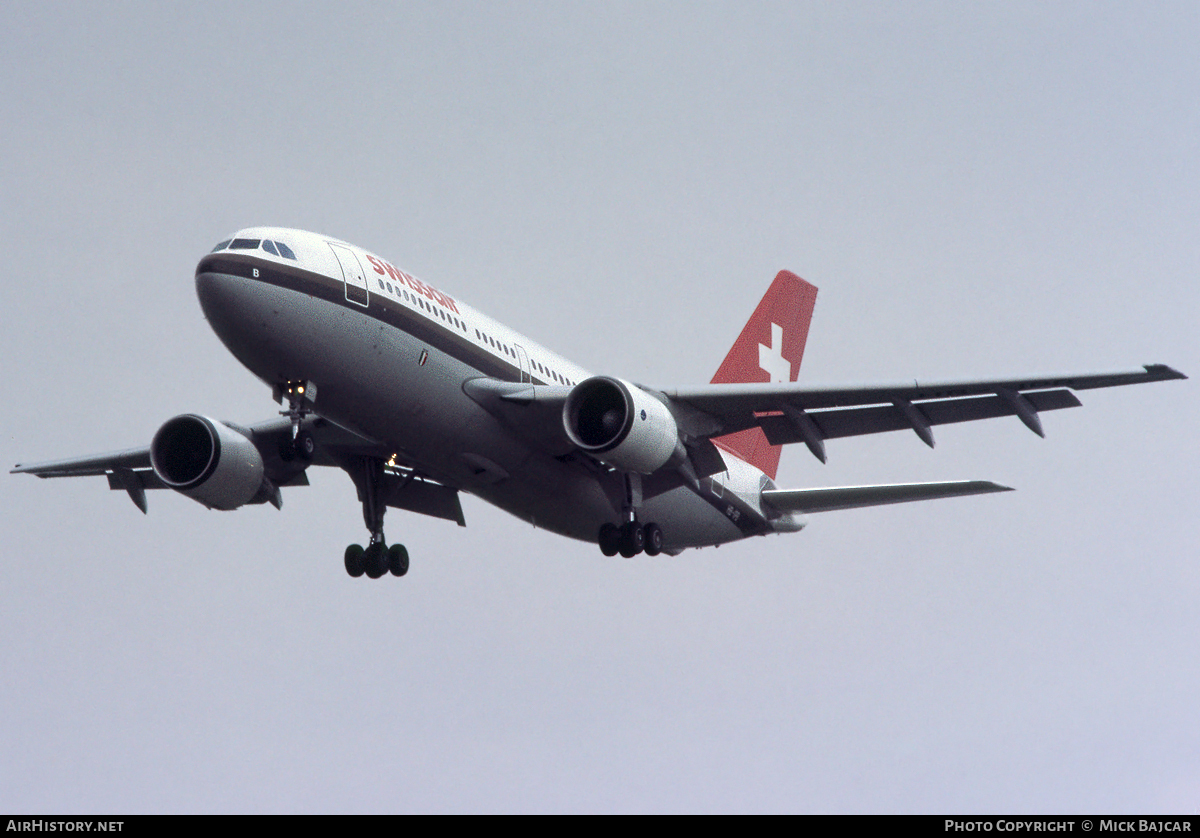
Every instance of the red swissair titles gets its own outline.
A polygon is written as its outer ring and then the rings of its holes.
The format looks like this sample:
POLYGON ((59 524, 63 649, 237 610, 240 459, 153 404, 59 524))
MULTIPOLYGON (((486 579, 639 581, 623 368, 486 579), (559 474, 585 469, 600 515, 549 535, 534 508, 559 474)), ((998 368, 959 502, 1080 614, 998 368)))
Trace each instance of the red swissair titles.
POLYGON ((459 313, 454 300, 436 289, 429 286, 412 276, 396 268, 389 263, 374 256, 368 254, 366 257, 373 267, 376 273, 388 276, 395 282, 405 282, 410 288, 456 313, 459 313))

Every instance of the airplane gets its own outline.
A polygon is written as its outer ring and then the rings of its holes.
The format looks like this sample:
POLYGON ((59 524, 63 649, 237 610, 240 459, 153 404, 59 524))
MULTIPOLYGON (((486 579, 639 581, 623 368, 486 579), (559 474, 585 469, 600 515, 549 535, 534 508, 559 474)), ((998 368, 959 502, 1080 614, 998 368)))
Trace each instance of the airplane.
POLYGON ((405 546, 386 542, 382 520, 388 507, 465 524, 459 494, 466 491, 540 528, 597 545, 605 556, 669 555, 755 536, 800 531, 808 513, 1006 491, 1011 488, 981 480, 781 490, 774 482, 782 445, 801 442, 823 463, 828 439, 909 429, 932 449, 935 425, 1013 415, 1042 437, 1041 412, 1081 405, 1072 391, 1187 378, 1162 363, 1112 372, 832 386, 796 384, 818 289, 789 271, 779 271, 709 385, 659 389, 588 371, 374 254, 339 239, 289 228, 252 226, 222 241, 198 263, 194 278, 200 305, 216 335, 236 358, 272 390, 280 416, 248 427, 194 413, 166 420, 146 446, 100 455, 24 465, 10 471, 48 477, 103 475, 146 513, 146 489, 170 488, 212 509, 232 510, 251 503, 282 507, 281 489, 306 485, 312 465, 341 467, 355 483, 370 541, 346 547, 343 565, 351 577, 405 576, 410 563, 405 546))

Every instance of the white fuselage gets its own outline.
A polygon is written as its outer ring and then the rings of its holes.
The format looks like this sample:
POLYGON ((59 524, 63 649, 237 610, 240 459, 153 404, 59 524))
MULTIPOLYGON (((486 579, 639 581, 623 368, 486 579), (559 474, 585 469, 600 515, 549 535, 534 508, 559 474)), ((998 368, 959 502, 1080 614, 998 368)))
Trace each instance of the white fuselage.
MULTIPOLYGON (((314 410, 324 418, 393 449, 398 459, 441 482, 476 495, 537 526, 593 543, 602 523, 620 521, 622 478, 573 449, 557 428, 547 432, 506 422, 469 395, 464 385, 481 378, 569 388, 592 375, 588 371, 366 251, 335 239, 283 227, 240 230, 233 243, 206 256, 196 270, 197 295, 213 329, 238 360, 271 387, 283 381, 313 381, 318 387, 314 410), (295 258, 274 254, 250 241, 282 242, 295 258)), ((761 508, 760 491, 771 482, 762 472, 723 450, 728 471, 700 481, 700 489, 682 486, 645 500, 641 517, 660 523, 666 549, 714 545, 768 532, 799 529, 800 523, 789 518, 768 522, 761 508)))

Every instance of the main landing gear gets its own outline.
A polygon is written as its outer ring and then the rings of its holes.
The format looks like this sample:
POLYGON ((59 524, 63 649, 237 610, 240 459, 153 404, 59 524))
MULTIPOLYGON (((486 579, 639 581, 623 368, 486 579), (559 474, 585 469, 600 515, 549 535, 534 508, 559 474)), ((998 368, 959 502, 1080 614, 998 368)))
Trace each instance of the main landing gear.
MULTIPOLYGON (((394 576, 404 576, 409 570, 409 555, 402 544, 387 545, 383 530, 383 518, 386 511, 386 499, 383 492, 385 464, 380 458, 361 456, 338 461, 350 475, 356 486, 363 510, 364 521, 370 533, 368 545, 351 544, 344 550, 344 566, 349 575, 356 578, 364 575, 377 580, 389 572, 394 576)), ((288 409, 279 412, 291 422, 292 438, 281 440, 278 452, 281 460, 288 463, 296 461, 306 467, 312 461, 316 452, 316 441, 310 431, 301 427, 306 417, 314 413, 318 387, 311 380, 281 380, 274 388, 274 398, 278 402, 286 401, 288 409)))
POLYGON ((631 558, 642 552, 649 556, 655 556, 661 553, 663 544, 663 537, 661 529, 656 523, 640 524, 635 519, 619 526, 612 523, 604 523, 599 530, 598 542, 602 553, 607 556, 614 556, 618 553, 627 558, 631 558))
POLYGON ((406 548, 399 543, 387 547, 383 530, 383 518, 387 508, 379 494, 383 476, 383 462, 377 458, 361 457, 353 470, 348 469, 358 489, 363 508, 364 521, 371 534, 369 544, 365 547, 353 543, 347 547, 344 554, 345 569, 350 576, 356 578, 365 575, 372 579, 377 579, 389 572, 394 576, 404 576, 409 570, 409 557, 406 548))
POLYGON ((403 545, 395 544, 388 547, 383 541, 371 543, 365 548, 357 544, 352 544, 347 547, 344 556, 344 562, 347 573, 356 578, 365 575, 372 579, 377 579, 389 572, 394 576, 403 576, 408 572, 409 560, 407 550, 403 545))
POLYGON ((650 556, 658 556, 663 550, 663 536, 661 528, 655 523, 640 524, 637 520, 637 510, 642 504, 641 475, 627 473, 624 477, 624 499, 622 513, 626 520, 621 526, 610 522, 601 526, 598 535, 598 544, 603 554, 611 557, 619 553, 626 558, 631 558, 643 552, 650 556))

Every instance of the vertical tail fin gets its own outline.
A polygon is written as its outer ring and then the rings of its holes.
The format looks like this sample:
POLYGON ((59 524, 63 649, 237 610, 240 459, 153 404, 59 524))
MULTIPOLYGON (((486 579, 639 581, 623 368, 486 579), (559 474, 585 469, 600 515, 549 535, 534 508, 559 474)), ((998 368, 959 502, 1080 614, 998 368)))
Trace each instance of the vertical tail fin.
MULTIPOLYGON (((779 272, 753 313, 713 378, 712 383, 791 382, 796 380, 802 359, 818 289, 789 271, 779 272)), ((751 429, 715 438, 715 443, 758 468, 774 480, 780 458, 781 446, 771 446, 760 428, 751 429)))

